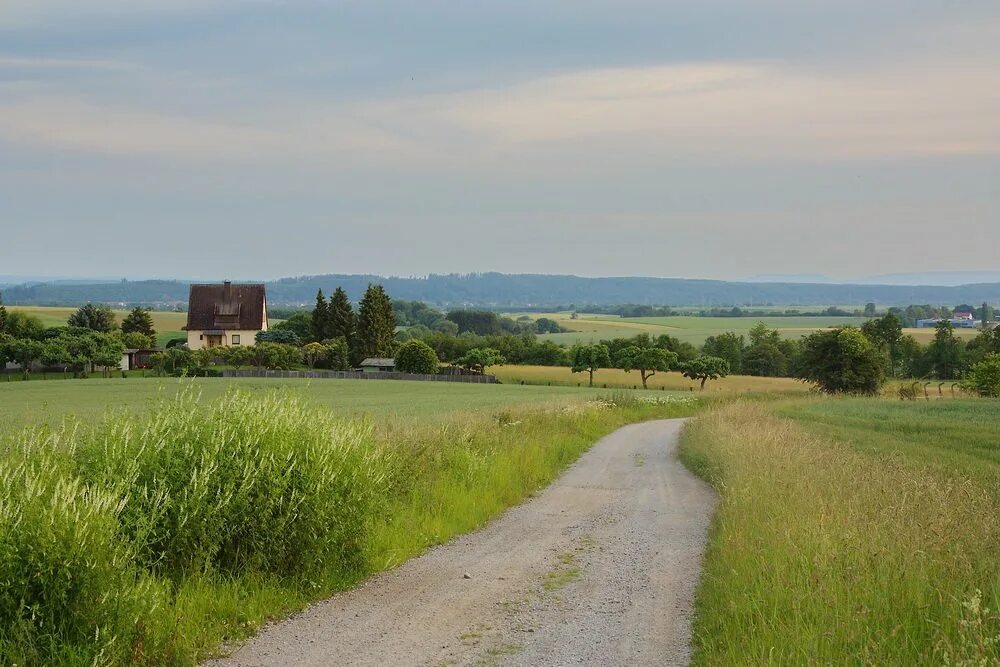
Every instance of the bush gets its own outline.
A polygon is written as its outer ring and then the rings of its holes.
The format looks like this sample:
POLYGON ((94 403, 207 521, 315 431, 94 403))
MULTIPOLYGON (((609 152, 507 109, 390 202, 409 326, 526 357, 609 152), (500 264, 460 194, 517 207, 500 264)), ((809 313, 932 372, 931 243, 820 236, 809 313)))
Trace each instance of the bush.
POLYGON ((974 392, 983 397, 995 398, 1000 397, 1000 354, 992 353, 987 355, 982 361, 974 364, 961 384, 963 388, 974 392))
POLYGON ((400 346, 395 355, 395 365, 397 370, 404 373, 425 374, 433 374, 437 373, 440 363, 438 358, 433 349, 421 340, 410 340, 400 346))
POLYGON ((822 391, 828 393, 847 393, 869 395, 877 394, 885 380, 885 359, 869 338, 854 326, 826 331, 820 331, 803 338, 800 378, 813 384, 822 391))

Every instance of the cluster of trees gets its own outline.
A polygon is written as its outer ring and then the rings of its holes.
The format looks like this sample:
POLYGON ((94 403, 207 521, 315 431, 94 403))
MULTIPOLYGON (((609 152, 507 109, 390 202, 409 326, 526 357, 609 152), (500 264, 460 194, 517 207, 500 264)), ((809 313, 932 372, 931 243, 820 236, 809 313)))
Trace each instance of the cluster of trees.
POLYGON ((570 349, 571 368, 573 372, 588 372, 590 386, 593 386, 594 373, 603 368, 619 368, 627 372, 638 371, 643 387, 648 388, 648 380, 658 372, 678 370, 691 379, 699 381, 702 389, 708 380, 727 376, 731 372, 726 359, 698 353, 694 346, 680 341, 668 335, 664 335, 653 338, 646 334, 640 334, 631 338, 619 338, 592 344, 579 344, 570 349))
POLYGON ((86 304, 75 311, 67 320, 67 326, 46 328, 39 318, 19 312, 8 312, 0 296, 0 367, 12 362, 18 365, 23 375, 27 378, 36 364, 71 372, 76 376, 85 376, 99 368, 106 374, 112 369, 118 368, 126 349, 151 348, 155 343, 156 334, 149 312, 141 308, 134 308, 118 327, 114 311, 105 305, 86 304))
POLYGON ((888 309, 888 314, 892 314, 906 327, 915 327, 918 320, 939 319, 951 319, 955 313, 972 313, 974 318, 986 322, 993 322, 996 315, 995 309, 987 303, 983 303, 979 308, 966 303, 952 307, 942 306, 933 306, 929 304, 915 304, 904 307, 893 307, 888 309))

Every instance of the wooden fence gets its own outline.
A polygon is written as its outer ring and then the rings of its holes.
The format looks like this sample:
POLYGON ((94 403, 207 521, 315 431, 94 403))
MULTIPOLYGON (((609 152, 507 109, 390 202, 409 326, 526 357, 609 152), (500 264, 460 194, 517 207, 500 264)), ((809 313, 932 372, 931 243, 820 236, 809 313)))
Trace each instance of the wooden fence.
POLYGON ((251 369, 253 370, 223 370, 223 377, 230 378, 294 378, 329 379, 386 380, 397 380, 428 381, 491 384, 497 383, 496 376, 490 375, 412 374, 399 372, 372 372, 315 370, 304 371, 264 370, 251 369))

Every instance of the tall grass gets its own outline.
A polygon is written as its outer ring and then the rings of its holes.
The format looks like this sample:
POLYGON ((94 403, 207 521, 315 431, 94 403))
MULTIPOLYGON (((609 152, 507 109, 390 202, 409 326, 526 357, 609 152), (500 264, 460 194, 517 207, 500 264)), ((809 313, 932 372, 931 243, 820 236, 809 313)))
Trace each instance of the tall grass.
POLYGON ((948 474, 896 454, 876 455, 860 451, 848 442, 817 435, 773 414, 774 405, 735 403, 698 420, 686 430, 682 444, 682 459, 721 490, 722 502, 713 527, 697 604, 695 626, 696 664, 997 664, 1000 660, 1000 520, 997 498, 982 478, 948 474))
POLYGON ((624 423, 650 417, 690 414, 695 407, 688 402, 618 404, 614 400, 531 409, 470 413, 439 423, 373 423, 367 420, 337 418, 294 395, 251 396, 237 391, 207 405, 188 391, 141 418, 119 413, 91 429, 29 430, 0 444, 0 664, 191 664, 215 651, 221 642, 243 639, 266 619, 286 613, 481 524, 544 485, 603 434, 624 423))

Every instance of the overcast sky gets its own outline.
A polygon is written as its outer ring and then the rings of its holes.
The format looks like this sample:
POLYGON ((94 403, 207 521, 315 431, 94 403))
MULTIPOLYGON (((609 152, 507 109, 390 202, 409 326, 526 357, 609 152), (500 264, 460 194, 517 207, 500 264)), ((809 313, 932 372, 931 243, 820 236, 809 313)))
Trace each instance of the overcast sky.
POLYGON ((996 269, 1000 242, 1000 4, 995 0, 669 0, 449 1, 0 0, 0 274, 93 276, 266 277, 336 272, 406 275, 486 271, 733 278, 765 273, 808 273, 844 277, 941 269, 996 269))

